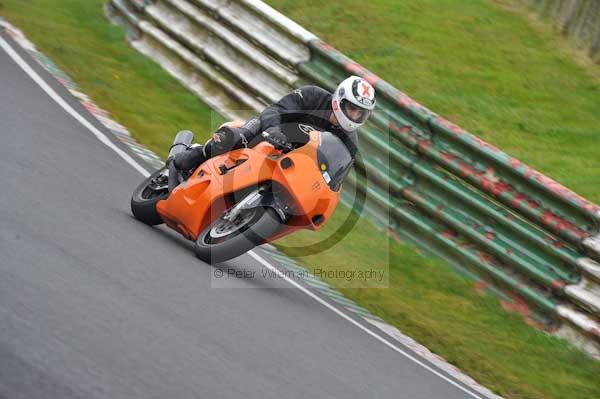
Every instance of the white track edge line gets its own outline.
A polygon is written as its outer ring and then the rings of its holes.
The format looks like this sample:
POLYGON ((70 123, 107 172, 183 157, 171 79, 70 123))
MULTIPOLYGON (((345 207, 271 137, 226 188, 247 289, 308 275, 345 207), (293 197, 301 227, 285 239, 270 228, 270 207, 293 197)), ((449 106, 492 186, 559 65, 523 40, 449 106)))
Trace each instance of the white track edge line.
POLYGON ((116 146, 108 137, 95 127, 72 107, 52 88, 43 80, 40 76, 10 45, 4 38, 0 37, 0 45, 4 50, 23 71, 36 83, 59 105, 70 115, 74 118, 81 124, 95 135, 97 139, 114 151, 123 159, 133 167, 145 177, 147 177, 151 174, 137 162, 128 154, 116 146))
POLYGON ((452 380, 397 346, 383 337, 364 326, 349 316, 301 285, 284 274, 259 255, 253 251, 249 251, 248 254, 266 267, 276 273, 280 277, 301 291, 346 320, 387 346, 446 381, 475 398, 480 399, 484 399, 483 397, 479 396, 452 380))
MULTIPOLYGON (((0 45, 19 67, 36 83, 59 105, 69 114, 89 130, 103 143, 113 150, 146 178, 151 174, 129 155, 115 145, 100 131, 75 110, 31 68, 23 58, 0 36, 0 45)), ((462 386, 398 347, 383 337, 367 328, 338 309, 288 277, 253 251, 249 251, 248 254, 266 267, 276 273, 286 281, 327 308, 395 351, 441 378, 462 391, 477 399, 485 399, 462 386)))

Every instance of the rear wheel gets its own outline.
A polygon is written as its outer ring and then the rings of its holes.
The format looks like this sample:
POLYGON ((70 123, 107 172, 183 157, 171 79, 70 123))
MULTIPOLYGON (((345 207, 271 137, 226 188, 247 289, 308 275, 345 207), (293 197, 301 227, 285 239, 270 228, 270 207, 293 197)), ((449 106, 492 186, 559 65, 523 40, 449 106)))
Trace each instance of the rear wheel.
POLYGON ((157 225, 163 223, 163 221, 155 208, 158 201, 166 199, 169 195, 168 190, 168 177, 166 174, 166 168, 162 168, 143 181, 134 191, 131 200, 131 209, 135 218, 149 225, 157 225))
POLYGON ((230 211, 226 211, 200 233, 196 242, 196 255, 202 260, 211 264, 225 261, 236 257, 263 243, 278 230, 281 223, 279 218, 275 211, 271 208, 258 207, 241 211, 234 220, 226 219, 230 211))

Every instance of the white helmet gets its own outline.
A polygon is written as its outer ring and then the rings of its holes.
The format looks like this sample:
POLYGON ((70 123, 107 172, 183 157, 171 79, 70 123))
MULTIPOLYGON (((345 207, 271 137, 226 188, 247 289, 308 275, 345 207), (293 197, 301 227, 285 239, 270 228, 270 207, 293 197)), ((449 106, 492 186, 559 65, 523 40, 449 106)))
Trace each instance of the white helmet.
POLYGON ((336 118, 341 128, 346 131, 354 131, 364 124, 369 117, 376 104, 374 87, 368 82, 357 76, 350 76, 339 84, 332 97, 332 108, 336 118))

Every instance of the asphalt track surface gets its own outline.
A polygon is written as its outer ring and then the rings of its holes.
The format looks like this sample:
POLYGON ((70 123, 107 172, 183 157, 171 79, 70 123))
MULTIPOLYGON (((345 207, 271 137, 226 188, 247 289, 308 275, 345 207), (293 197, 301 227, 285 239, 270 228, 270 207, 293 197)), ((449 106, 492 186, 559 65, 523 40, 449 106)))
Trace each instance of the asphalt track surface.
MULTIPOLYGON (((482 397, 472 394, 398 353, 300 290, 279 279, 231 279, 215 284, 214 268, 195 259, 190 243, 163 227, 150 228, 132 218, 129 208, 130 193, 143 177, 54 102, 5 52, 0 49, 0 276, 0 398, 160 398, 376 398, 447 399, 482 397)), ((36 72, 64 99, 96 127, 106 132, 55 80, 18 50, 36 72)), ((255 258, 245 255, 220 267, 239 270, 263 268, 255 258)))

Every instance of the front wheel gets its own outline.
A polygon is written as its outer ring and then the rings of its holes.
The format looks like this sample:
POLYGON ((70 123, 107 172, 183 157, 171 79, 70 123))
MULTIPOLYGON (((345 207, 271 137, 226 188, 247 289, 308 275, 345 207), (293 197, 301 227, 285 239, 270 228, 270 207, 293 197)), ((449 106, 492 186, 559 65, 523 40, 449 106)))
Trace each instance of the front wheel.
POLYGON ((131 209, 135 218, 149 225, 157 225, 163 223, 163 221, 155 208, 158 201, 166 199, 169 195, 168 188, 168 176, 166 173, 166 168, 162 168, 143 181, 134 191, 131 200, 131 209))
POLYGON ((281 224, 279 217, 273 209, 268 207, 259 207, 241 211, 234 220, 227 220, 228 211, 226 211, 200 233, 195 246, 196 254, 201 260, 212 264, 222 262, 236 257, 263 243, 278 230, 281 224))

